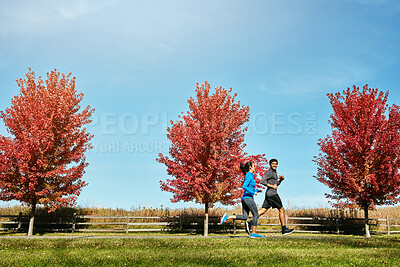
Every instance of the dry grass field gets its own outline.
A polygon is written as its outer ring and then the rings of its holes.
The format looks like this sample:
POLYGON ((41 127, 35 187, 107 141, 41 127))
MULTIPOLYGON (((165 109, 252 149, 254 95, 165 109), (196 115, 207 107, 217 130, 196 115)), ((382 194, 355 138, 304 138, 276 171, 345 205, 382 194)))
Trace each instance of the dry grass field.
MULTIPOLYGON (((177 216, 183 214, 190 216, 204 216, 204 209, 200 208, 173 209, 155 208, 140 208, 128 210, 122 209, 103 208, 93 207, 78 207, 74 208, 58 209, 56 213, 68 215, 72 213, 76 213, 79 215, 114 216, 124 216, 128 215, 133 216, 177 216)), ((285 214, 289 217, 320 217, 329 218, 338 216, 345 218, 363 218, 364 212, 358 209, 340 209, 321 208, 307 209, 287 209, 285 214)), ((369 211, 369 218, 386 218, 387 215, 391 218, 395 218, 400 219, 400 206, 391 206, 387 207, 380 207, 369 211)), ((29 208, 21 206, 13 206, 9 207, 0 207, 0 215, 17 215, 21 212, 25 215, 29 214, 29 208)), ((242 210, 240 205, 237 205, 233 208, 228 209, 214 208, 210 209, 209 214, 210 217, 217 216, 221 216, 226 212, 230 214, 241 214, 242 210)), ((278 214, 277 210, 269 210, 265 216, 277 218, 278 214)), ((38 208, 38 213, 45 213, 44 209, 38 208)))

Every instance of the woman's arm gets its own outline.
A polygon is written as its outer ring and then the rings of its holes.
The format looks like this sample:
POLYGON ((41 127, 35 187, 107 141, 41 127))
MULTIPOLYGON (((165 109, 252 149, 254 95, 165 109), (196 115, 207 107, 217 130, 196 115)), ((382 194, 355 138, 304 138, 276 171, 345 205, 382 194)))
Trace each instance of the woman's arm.
POLYGON ((254 194, 256 191, 255 187, 251 186, 249 186, 253 178, 251 173, 247 173, 245 177, 245 180, 243 184, 242 188, 251 193, 254 194))

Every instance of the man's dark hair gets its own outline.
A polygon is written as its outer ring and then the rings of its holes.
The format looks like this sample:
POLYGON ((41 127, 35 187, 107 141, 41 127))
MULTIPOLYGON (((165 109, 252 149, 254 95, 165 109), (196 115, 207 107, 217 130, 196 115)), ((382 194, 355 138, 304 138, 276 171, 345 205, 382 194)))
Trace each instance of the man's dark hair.
POLYGON ((247 162, 246 164, 240 163, 240 168, 244 175, 246 175, 250 168, 250 166, 253 166, 253 163, 251 162, 247 162))
POLYGON ((270 166, 271 164, 271 163, 275 162, 278 163, 278 160, 276 159, 270 159, 269 162, 270 166))

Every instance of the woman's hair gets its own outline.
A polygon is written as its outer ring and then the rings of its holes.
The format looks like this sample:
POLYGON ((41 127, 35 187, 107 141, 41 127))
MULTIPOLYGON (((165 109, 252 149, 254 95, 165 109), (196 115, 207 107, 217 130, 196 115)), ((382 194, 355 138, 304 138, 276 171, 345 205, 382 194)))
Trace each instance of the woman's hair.
POLYGON ((251 162, 247 162, 246 164, 240 163, 240 168, 244 175, 246 175, 250 168, 250 166, 253 166, 253 163, 251 162))

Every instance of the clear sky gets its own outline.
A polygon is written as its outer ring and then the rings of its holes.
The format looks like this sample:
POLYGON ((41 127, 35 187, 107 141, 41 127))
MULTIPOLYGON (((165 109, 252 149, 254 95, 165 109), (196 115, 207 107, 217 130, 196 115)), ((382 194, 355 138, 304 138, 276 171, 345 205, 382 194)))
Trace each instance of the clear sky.
MULTIPOLYGON (((155 161, 159 153, 168 153, 168 142, 165 131, 169 120, 176 120, 179 114, 188 110, 187 99, 194 95, 196 82, 210 81, 212 87, 222 86, 233 89, 241 103, 250 107, 249 129, 245 139, 247 152, 251 154, 265 153, 268 158, 279 158, 278 171, 287 178, 278 190, 286 208, 323 207, 328 205, 324 195, 329 189, 314 179, 316 167, 312 160, 318 153, 317 140, 330 133, 329 118, 332 111, 326 94, 341 91, 354 85, 361 86, 365 85, 385 91, 389 90, 389 103, 400 104, 400 2, 396 0, 319 0, 251 1, 224 0, 214 1, 158 0, 136 1, 52 1, 48 0, 30 1, 0 0, 0 111, 10 106, 12 97, 19 92, 15 80, 24 77, 29 67, 42 77, 55 68, 61 72, 73 74, 76 78, 77 90, 84 93, 84 106, 89 104, 96 109, 89 131, 96 136, 92 139, 94 147, 86 156, 90 164, 83 179, 89 183, 78 199, 77 205, 115 208, 164 207, 177 208, 202 206, 190 202, 170 203, 171 193, 160 191, 159 181, 168 178, 164 166, 155 161)), ((0 134, 6 134, 4 124, 0 121, 0 134)), ((14 205, 18 202, 0 202, 0 206, 14 205)), ((256 197, 256 202, 262 205, 262 194, 256 197)))

